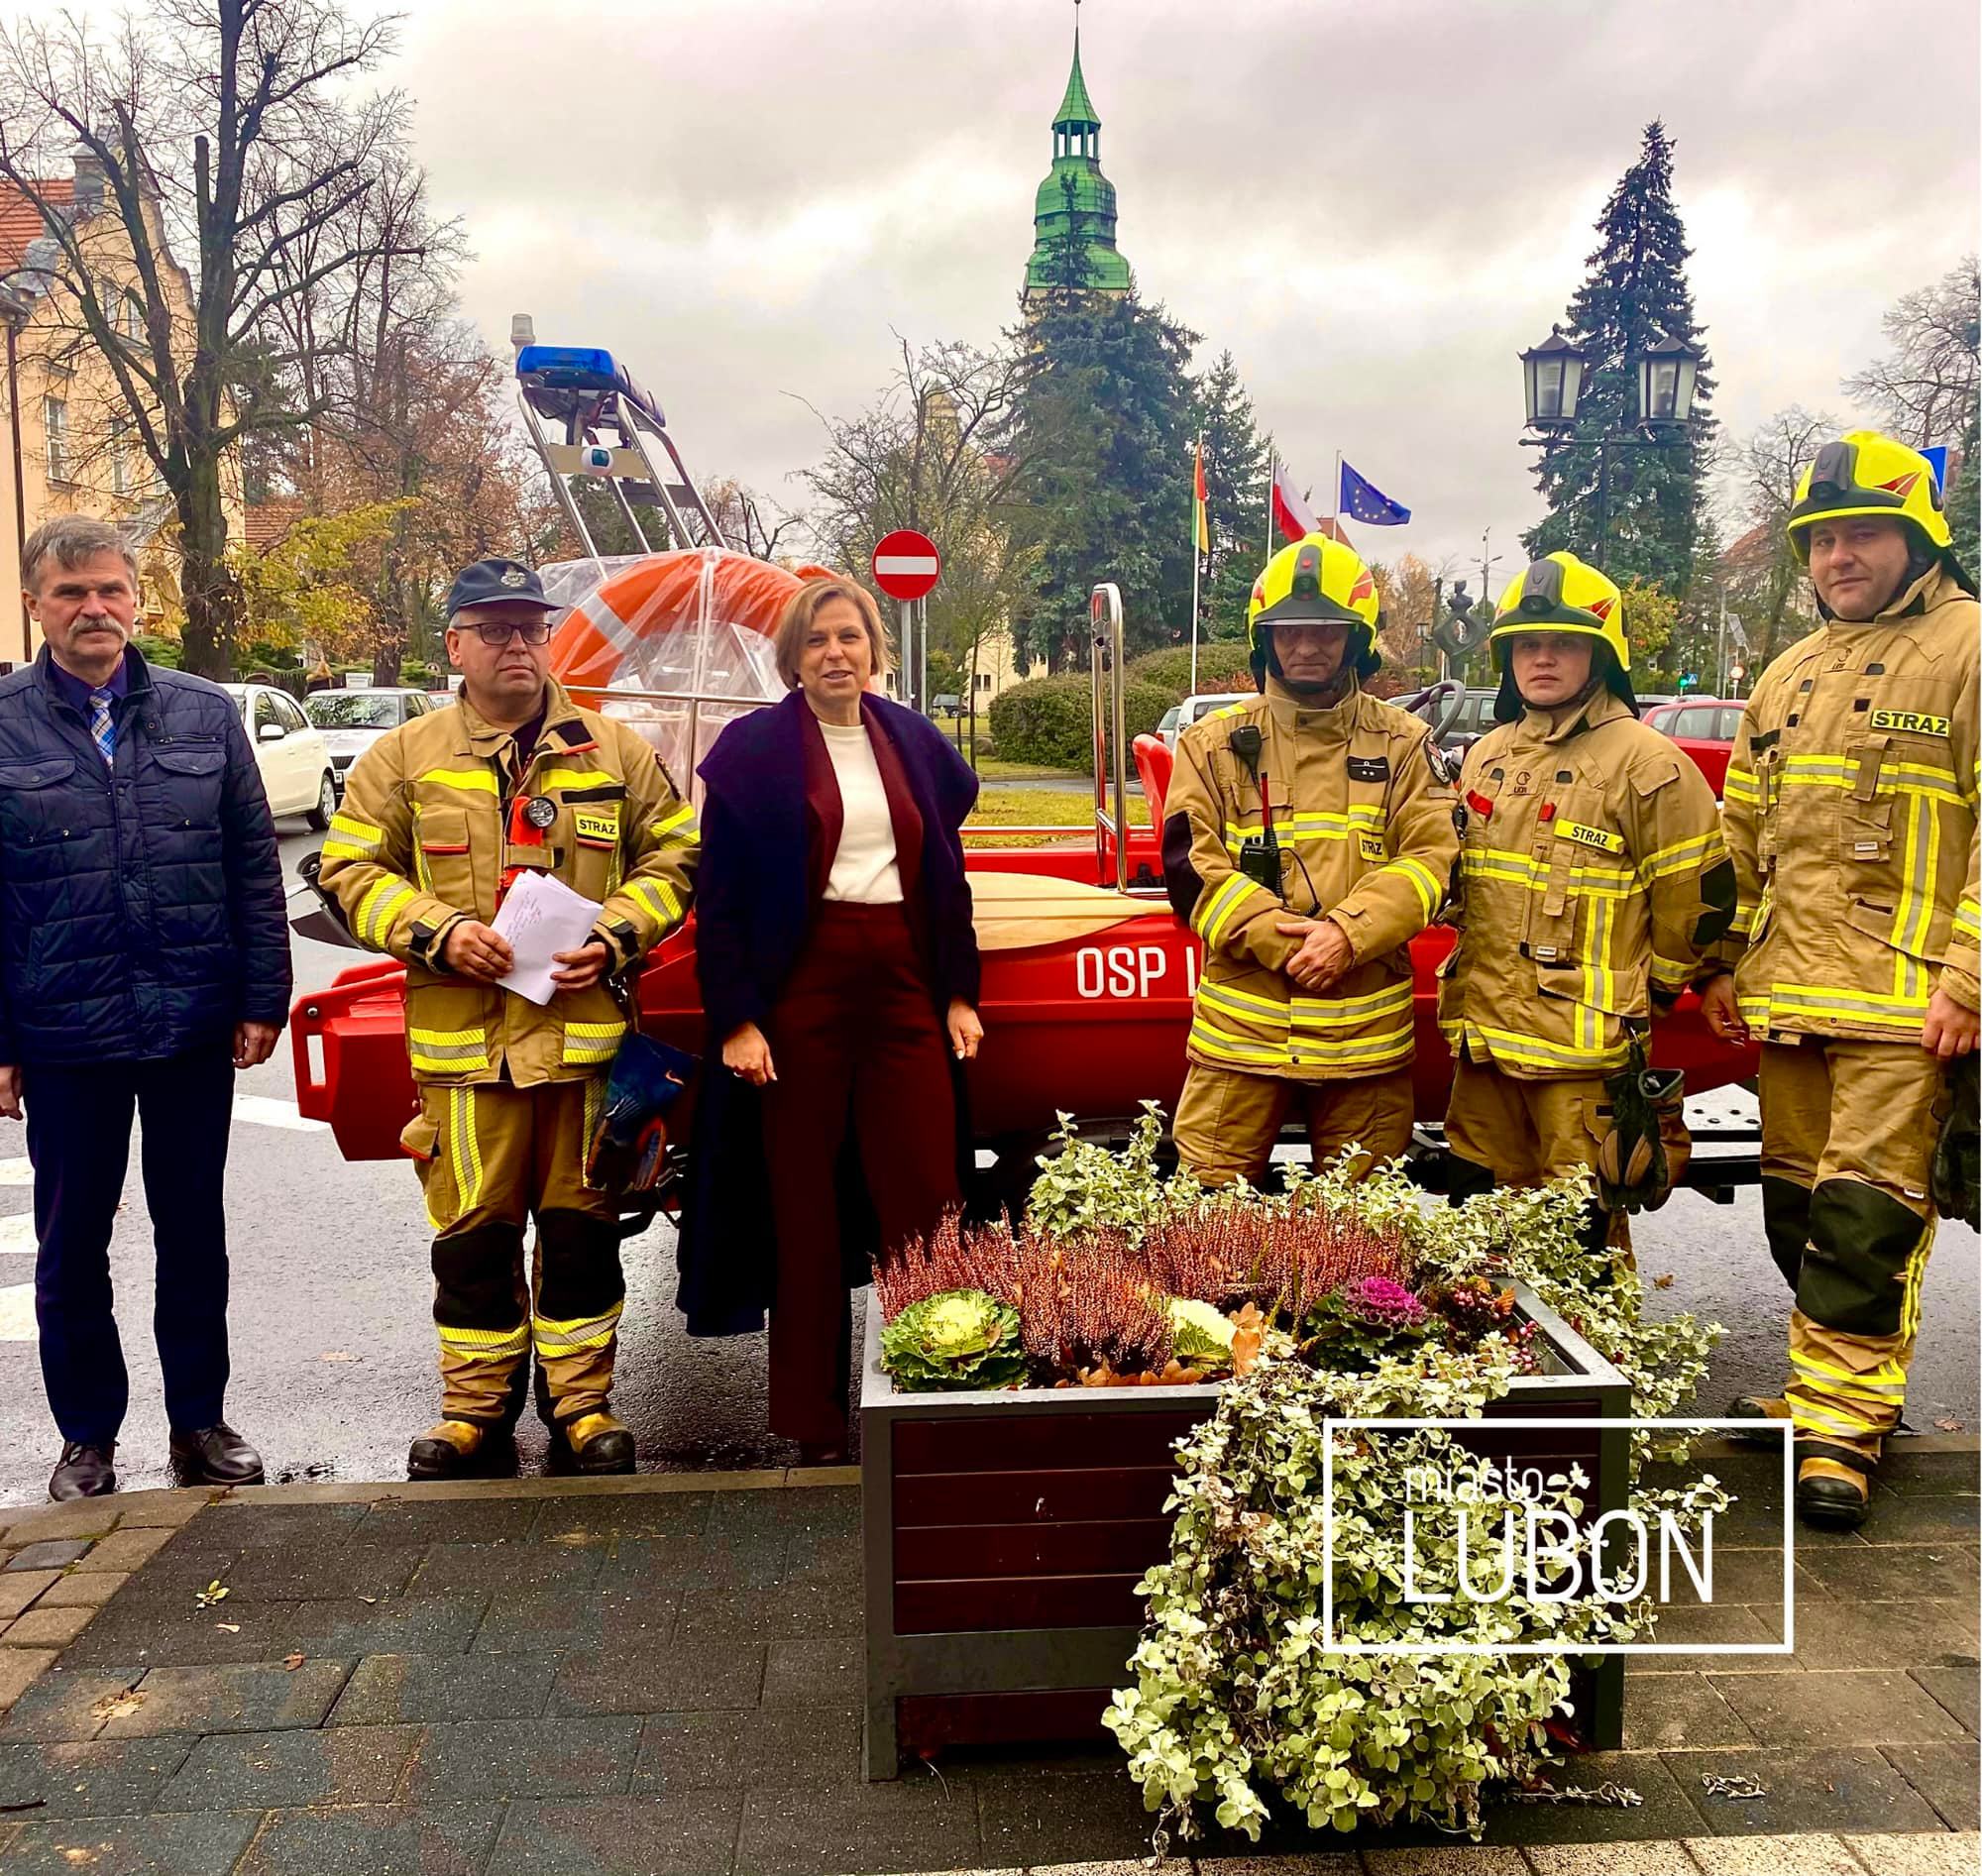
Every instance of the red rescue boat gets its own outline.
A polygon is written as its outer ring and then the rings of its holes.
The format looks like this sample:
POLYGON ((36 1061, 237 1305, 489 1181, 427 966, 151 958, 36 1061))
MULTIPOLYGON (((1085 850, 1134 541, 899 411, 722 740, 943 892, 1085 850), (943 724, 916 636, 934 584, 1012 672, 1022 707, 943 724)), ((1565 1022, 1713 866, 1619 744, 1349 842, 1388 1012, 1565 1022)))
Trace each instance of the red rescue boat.
MULTIPOLYGON (((1048 846, 968 850, 983 951, 984 1049, 967 1071, 973 1127, 1001 1196, 1022 1191, 1035 1155, 1066 1115, 1103 1134, 1124 1127, 1148 1100, 1173 1111, 1184 1073, 1184 1048, 1198 964, 1197 938, 1173 918, 1162 895, 1156 829, 1169 774, 1169 751, 1154 737, 1136 739, 1147 820, 1132 826, 1120 727, 1119 609, 1094 646, 1097 812, 1094 837, 1068 839, 1065 829, 1017 830, 1054 835, 1048 846)), ((800 576, 714 548, 643 557, 620 569, 573 607, 554 639, 554 668, 586 703, 639 723, 683 782, 728 718, 776 697, 766 637, 800 576)), ((300 1112, 329 1123, 346 1159, 396 1158, 399 1131, 416 1104, 403 1042, 402 968, 376 957, 297 999, 291 1025, 300 1112)), ((687 1050, 704 1048, 692 920, 650 958, 638 990, 643 1029, 687 1050)), ((1435 1020, 1437 968, 1455 941, 1451 929, 1433 926, 1414 940, 1417 1116, 1432 1127, 1442 1119, 1453 1070, 1435 1020)), ((1753 1075, 1754 1053, 1712 1040, 1691 994, 1654 1029, 1654 1060, 1685 1071, 1689 1093, 1702 1093, 1753 1075)), ((1696 1158, 1692 1180, 1717 1189, 1753 1179, 1752 1157, 1696 1158)))

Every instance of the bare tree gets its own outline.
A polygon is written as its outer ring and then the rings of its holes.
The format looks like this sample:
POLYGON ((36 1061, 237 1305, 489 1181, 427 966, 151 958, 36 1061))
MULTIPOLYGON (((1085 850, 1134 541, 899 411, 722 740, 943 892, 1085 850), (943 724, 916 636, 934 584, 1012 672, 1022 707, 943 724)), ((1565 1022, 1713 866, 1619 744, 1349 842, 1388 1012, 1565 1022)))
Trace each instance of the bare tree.
POLYGON ((75 16, 0 31, 0 174, 40 209, 60 251, 50 291, 72 332, 108 359, 132 429, 176 509, 187 667, 224 676, 241 613, 238 582, 227 560, 226 479, 237 450, 258 431, 293 431, 327 413, 329 402, 290 393, 264 341, 293 299, 395 248, 399 238, 385 220, 359 232, 349 214, 379 186, 385 159, 403 137, 403 102, 391 94, 352 103, 349 87, 390 50, 392 22, 353 23, 337 0, 158 0, 143 21, 129 16, 106 42, 75 16), (46 188, 55 156, 79 149, 99 168, 129 284, 106 278, 103 219, 73 214, 46 188), (140 309, 137 335, 119 317, 127 295, 140 309), (266 393, 239 399, 233 387, 253 383, 266 393))
POLYGON ((805 515, 775 506, 765 497, 736 479, 716 477, 701 485, 701 492, 722 535, 731 546, 752 557, 769 562, 779 561, 781 546, 788 557, 797 538, 805 532, 808 524, 805 515))
POLYGON ((1870 410, 1896 438, 1915 447, 1956 443, 1968 430, 1982 386, 1982 289, 1976 255, 1970 254, 1938 280, 1903 295, 1884 315, 1881 323, 1894 351, 1842 382, 1843 393, 1870 410))
POLYGON ((1719 561, 1720 596, 1742 626, 1756 669, 1768 661, 1793 632, 1801 632, 1808 624, 1806 574, 1789 543, 1787 524, 1799 477, 1824 441, 1839 434, 1835 416, 1794 405, 1772 415, 1729 451, 1726 459, 1735 479, 1734 539, 1719 561))
POLYGON ((918 351, 898 337, 900 362, 889 385, 871 407, 850 420, 822 420, 829 438, 827 456, 802 478, 817 499, 807 522, 823 561, 864 574, 875 541, 894 528, 916 528, 934 538, 944 561, 941 581, 928 603, 932 648, 947 652, 964 671, 974 705, 976 677, 988 638, 1008 624, 1035 563, 1037 530, 1032 508, 1019 493, 1023 463, 1002 444, 1031 364, 1023 355, 947 343, 918 351))

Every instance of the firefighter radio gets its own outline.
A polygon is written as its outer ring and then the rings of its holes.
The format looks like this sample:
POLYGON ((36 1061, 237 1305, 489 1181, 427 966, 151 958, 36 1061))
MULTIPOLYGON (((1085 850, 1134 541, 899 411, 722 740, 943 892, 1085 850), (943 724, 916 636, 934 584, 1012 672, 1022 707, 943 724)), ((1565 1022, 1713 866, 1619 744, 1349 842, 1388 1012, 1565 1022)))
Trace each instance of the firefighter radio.
POLYGON ((1257 724, 1246 724, 1232 730, 1227 745, 1251 775, 1260 796, 1262 820, 1260 836, 1243 841, 1237 865, 1242 875, 1277 897, 1282 895, 1283 865, 1273 822, 1269 791, 1269 777, 1259 768, 1263 747, 1263 732, 1257 724))

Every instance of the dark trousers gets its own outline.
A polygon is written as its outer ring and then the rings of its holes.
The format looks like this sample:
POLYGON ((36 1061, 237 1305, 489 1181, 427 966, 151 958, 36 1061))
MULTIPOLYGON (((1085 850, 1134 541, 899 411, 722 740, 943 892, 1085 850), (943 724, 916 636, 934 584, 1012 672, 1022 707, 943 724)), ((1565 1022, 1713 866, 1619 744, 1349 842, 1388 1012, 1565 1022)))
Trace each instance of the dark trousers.
POLYGON ((850 1127, 885 1252, 932 1230, 946 1209, 958 1206, 954 1103, 944 1036, 903 907, 823 903, 813 935, 766 1026, 777 1079, 765 1089, 765 1134, 777 1247, 776 1289, 770 1320, 770 1427, 779 1437, 827 1444, 845 1440, 850 1334, 849 1295, 843 1273, 834 1176, 850 1127))
POLYGON ((199 1429, 220 1422, 230 1370, 226 1326, 228 1278, 223 1190, 235 1073, 229 1044, 218 1044, 162 1060, 111 1062, 82 1066, 27 1066, 22 1073, 28 1144, 35 1174, 35 1214, 39 1245, 36 1296, 43 1375, 53 1414, 64 1439, 105 1445, 116 1438, 128 1405, 128 1378, 114 1314, 108 1250, 127 1167, 134 1111, 143 1120, 142 1166, 157 1255, 155 1328, 169 1425, 199 1429))

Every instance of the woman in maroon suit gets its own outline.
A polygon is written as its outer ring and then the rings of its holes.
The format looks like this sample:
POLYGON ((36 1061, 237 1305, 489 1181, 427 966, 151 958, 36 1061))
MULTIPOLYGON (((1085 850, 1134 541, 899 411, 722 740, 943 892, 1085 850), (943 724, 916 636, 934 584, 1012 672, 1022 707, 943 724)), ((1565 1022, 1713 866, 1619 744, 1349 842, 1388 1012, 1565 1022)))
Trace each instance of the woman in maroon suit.
POLYGON ((958 829, 976 797, 977 779, 933 724, 867 689, 885 666, 885 639, 874 599, 850 579, 810 581, 792 600, 776 635, 778 665, 793 695, 728 726, 699 770, 706 784, 698 896, 698 956, 714 1072, 705 1075, 682 1238, 681 1303, 693 1334, 754 1331, 769 1307, 771 1430, 799 1442, 805 1464, 834 1464, 846 1455, 851 1287, 868 1281, 867 1259, 926 1232, 959 1201, 959 1069, 979 1048, 978 958, 958 829), (879 1230, 875 1247, 850 1223, 864 1213, 879 1230))

